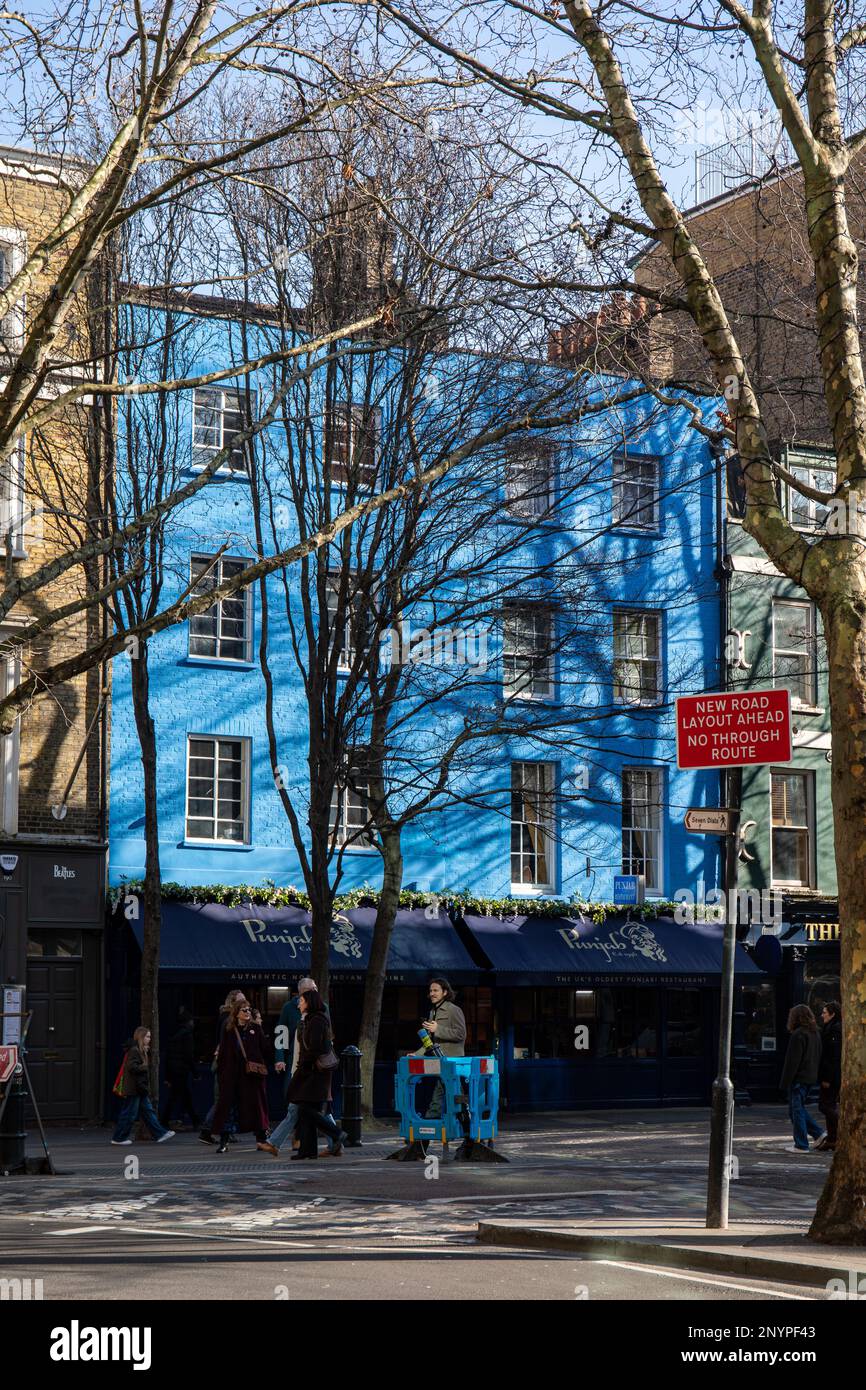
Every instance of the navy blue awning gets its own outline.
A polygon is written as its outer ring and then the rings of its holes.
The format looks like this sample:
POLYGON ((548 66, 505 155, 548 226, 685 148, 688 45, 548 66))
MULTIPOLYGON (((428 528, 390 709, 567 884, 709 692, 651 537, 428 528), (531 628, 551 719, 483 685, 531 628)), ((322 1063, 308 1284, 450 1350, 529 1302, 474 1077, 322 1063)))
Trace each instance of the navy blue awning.
MULTIPOLYGON (((501 920, 495 917, 467 915, 462 921, 498 983, 532 985, 581 984, 711 984, 721 976, 722 926, 702 923, 680 925, 667 916, 648 920, 631 920, 627 914, 609 915, 603 924, 568 918, 517 917, 501 920)), ((763 975, 743 948, 737 945, 737 975, 763 975)))
MULTIPOLYGON (((227 975, 248 980, 267 977, 282 981, 308 974, 311 967, 310 914, 301 908, 260 906, 228 907, 221 904, 168 902, 163 905, 160 947, 160 973, 176 976, 185 974, 222 979, 227 975)), ((390 983, 422 983, 432 972, 452 976, 457 980, 477 979, 479 972, 449 919, 443 913, 429 920, 424 910, 402 910, 397 913, 388 956, 387 977, 390 983)), ((333 916, 328 967, 335 979, 363 981, 369 959, 375 918, 375 909, 355 909, 333 916)), ((142 942, 141 920, 130 923, 140 947, 142 942)))

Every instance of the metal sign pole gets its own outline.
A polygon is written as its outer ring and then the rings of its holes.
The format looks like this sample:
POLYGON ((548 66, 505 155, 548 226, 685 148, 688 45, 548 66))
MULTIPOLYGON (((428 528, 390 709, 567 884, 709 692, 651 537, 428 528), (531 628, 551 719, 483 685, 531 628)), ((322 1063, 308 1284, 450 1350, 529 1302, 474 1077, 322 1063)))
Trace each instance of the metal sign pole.
POLYGON ((713 1085, 712 1095, 706 1217, 706 1228, 724 1230, 728 1228, 730 1174, 733 1138, 734 1090, 730 1074, 735 966, 739 829, 742 777, 741 768, 732 768, 726 772, 726 800, 732 813, 732 824, 726 839, 725 883, 726 910, 722 962, 718 1073, 713 1085))

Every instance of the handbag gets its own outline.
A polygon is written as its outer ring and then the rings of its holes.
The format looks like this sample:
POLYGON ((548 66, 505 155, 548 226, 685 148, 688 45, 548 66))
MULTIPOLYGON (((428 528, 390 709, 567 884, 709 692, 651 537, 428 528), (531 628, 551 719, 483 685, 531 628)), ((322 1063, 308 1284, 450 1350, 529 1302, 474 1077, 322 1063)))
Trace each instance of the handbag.
POLYGON ((328 1050, 316 1057, 315 1062, 316 1069, 323 1072, 329 1072, 334 1070, 339 1067, 339 1058, 335 1052, 333 1046, 333 1038, 329 1034, 328 1041, 328 1050))
POLYGON ((316 1059, 316 1068, 321 1071, 331 1071, 335 1069, 339 1066, 339 1058, 333 1049, 333 1045, 329 1045, 329 1049, 326 1053, 319 1055, 316 1059))
POLYGON ((246 1075, 267 1076, 267 1067, 264 1063, 248 1060, 242 1040, 239 1031, 236 1034, 237 1038, 245 1064, 245 1071, 246 1075))
POLYGON ((123 1078, 128 1054, 125 1052, 112 1089, 112 1093, 124 1099, 123 1078))

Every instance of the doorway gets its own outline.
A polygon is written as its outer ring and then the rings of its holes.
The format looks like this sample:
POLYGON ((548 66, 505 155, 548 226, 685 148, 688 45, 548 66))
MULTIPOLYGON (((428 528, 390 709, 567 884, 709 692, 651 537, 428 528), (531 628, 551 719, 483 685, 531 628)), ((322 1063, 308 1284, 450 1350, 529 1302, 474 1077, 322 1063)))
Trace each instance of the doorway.
POLYGON ((82 933, 73 931, 41 930, 28 934, 27 987, 27 1006, 32 1016, 27 1042, 27 1061, 39 1110, 44 1120, 74 1119, 83 1116, 82 1033, 83 1029, 82 988, 83 978, 82 933))

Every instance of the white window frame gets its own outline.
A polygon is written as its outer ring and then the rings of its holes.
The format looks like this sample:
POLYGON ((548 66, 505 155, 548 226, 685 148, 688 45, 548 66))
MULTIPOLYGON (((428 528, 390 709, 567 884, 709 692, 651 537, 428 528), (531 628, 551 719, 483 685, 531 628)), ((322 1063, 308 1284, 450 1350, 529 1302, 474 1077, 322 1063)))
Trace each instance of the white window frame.
MULTIPOLYGON (((664 769, 657 765, 645 764, 621 767, 620 819, 621 823, 621 873, 626 874, 643 873, 645 878, 645 892, 652 896, 662 896, 664 887, 665 821, 664 797, 665 793, 664 769), (639 801, 640 805, 658 808, 658 825, 626 824, 625 816, 626 806, 626 779, 634 775, 653 779, 657 792, 657 799, 651 802, 648 791, 645 798, 639 801), (633 842, 629 841, 629 855, 625 853, 625 836, 640 834, 657 837, 657 851, 648 855, 635 855, 633 842), (658 865, 658 879, 651 881, 646 871, 647 864, 653 862, 658 865), (634 866, 643 864, 643 870, 634 866)), ((633 795, 630 802, 633 808, 636 800, 633 795)))
POLYGON ((770 876, 771 886, 783 888, 813 888, 815 884, 816 838, 815 791, 815 775, 814 770, 789 767, 770 767, 769 789, 770 863, 770 876), (776 829, 800 831, 805 830, 807 837, 807 881, 797 879, 782 879, 775 876, 774 833, 776 829), (786 776, 801 778, 805 783, 806 821, 805 825, 775 826, 773 816, 773 778, 786 776))
POLYGON ((791 693, 792 708, 817 708, 817 625, 815 604, 808 600, 791 599, 776 597, 772 601, 771 622, 772 626, 771 639, 771 652, 773 683, 775 688, 789 688, 788 682, 793 680, 777 672, 776 663, 777 657, 796 657, 804 659, 806 675, 809 683, 809 698, 804 699, 791 693), (807 610, 809 617, 809 629, 806 652, 783 647, 777 643, 776 632, 776 610, 783 606, 807 610))
POLYGON ((554 761, 517 759, 510 762, 509 815, 509 871, 511 875, 511 895, 533 896, 555 891, 556 867, 554 857, 557 825, 556 813, 557 765, 554 761), (540 788, 530 788, 530 793, 542 797, 542 814, 546 801, 547 818, 529 821, 524 819, 516 820, 513 811, 514 796, 521 794, 521 785, 515 785, 516 770, 528 767, 544 769, 543 779, 546 785, 540 788), (543 855, 548 870, 548 881, 527 881, 522 878, 518 880, 513 877, 514 858, 515 852, 512 847, 512 838, 515 825, 521 828, 521 847, 517 852, 522 868, 524 859, 543 855), (523 827, 537 827, 541 837, 541 849, 524 852, 522 845, 523 827))
POLYGON ((503 614, 502 656, 503 670, 502 674, 503 696, 507 699, 517 699, 543 702, 556 700, 556 662, 554 650, 555 636, 555 612, 550 606, 514 603, 507 606, 503 614), (537 664, 537 670, 533 665, 534 651, 530 648, 519 649, 519 632, 515 635, 515 626, 534 624, 537 619, 543 619, 545 627, 543 638, 543 653, 537 664), (544 689, 531 689, 532 685, 543 685, 544 689), (513 669, 509 676, 509 665, 513 669))
POLYGON ((657 455, 625 452, 614 455, 612 467, 612 525, 622 529, 651 533, 660 531, 660 521, 661 461, 657 455), (645 500, 625 513, 625 491, 627 487, 638 488, 649 491, 650 496, 651 520, 641 519, 648 505, 645 500), (632 465, 637 471, 652 467, 652 477, 648 481, 628 475, 628 470, 632 465))
MULTIPOLYGON (((786 451, 784 465, 788 471, 796 475, 804 475, 801 480, 809 486, 827 493, 833 492, 836 485, 836 460, 832 454, 821 455, 786 451)), ((829 508, 823 504, 799 494, 787 481, 784 485, 785 499, 785 513, 788 520, 796 529, 809 532, 821 529, 829 508), (806 515, 795 516, 798 511, 806 515)))
MULTIPOLYGON (((613 655, 613 704, 618 707, 655 707, 663 703, 664 663, 664 638, 663 611, 659 609, 633 608, 618 605, 613 608, 612 629, 613 655), (657 656, 626 656, 617 654, 617 621, 621 618, 653 619, 655 626, 657 656), (618 671, 624 665, 636 665, 640 674, 640 692, 632 699, 617 694, 618 685, 622 684, 618 671), (643 676, 646 669, 652 669, 655 674, 655 695, 650 698, 643 695, 643 676)), ((645 634, 638 634, 644 642, 645 634)))
MULTIPOLYGON (((253 605, 251 588, 247 586, 238 596, 244 601, 244 631, 243 640, 244 656, 234 657, 220 654, 219 646, 222 641, 237 640, 222 636, 222 631, 224 599, 218 599, 212 607, 217 609, 217 633, 216 637, 217 651, 215 656, 192 652, 194 618, 188 619, 188 658, 192 661, 234 666, 249 664, 252 659, 253 627, 252 617, 253 605)), ((222 555, 218 557, 196 552, 190 556, 190 582, 193 582, 192 567, 195 560, 211 563, 215 586, 224 579, 223 568, 226 561, 247 565, 252 564, 252 560, 236 556, 222 555)), ((205 617, 212 609, 196 616, 205 617)))
MULTIPOLYGON (((348 835, 349 823, 350 797, 362 795, 352 790, 349 786, 339 787, 335 784, 332 790, 329 829, 329 842, 334 849, 344 848, 351 852, 379 853, 372 841, 373 830, 369 814, 369 788, 365 794, 365 811, 364 824, 369 826, 368 831, 361 835, 348 835)), ((355 749, 352 755, 353 763, 362 762, 365 749, 355 749)), ((368 786, 363 781, 361 785, 368 786)))
POLYGON ((20 438, 15 444, 2 465, 2 474, 0 478, 0 554, 6 554, 6 538, 11 529, 12 552, 18 554, 23 554, 24 534, 24 481, 26 452, 24 439, 20 438))
POLYGON ((372 465, 366 465, 354 480, 359 489, 365 491, 374 489, 378 479, 382 413, 380 408, 352 402, 347 399, 336 399, 331 408, 333 413, 329 429, 329 438, 332 448, 332 455, 329 460, 330 481, 332 486, 343 488, 348 487, 354 463, 357 436, 361 431, 357 427, 367 430, 372 429, 373 436, 372 451, 372 465), (338 426, 347 432, 348 459, 338 458, 333 448, 335 432, 338 426))
MULTIPOLYGON (((348 578, 348 596, 342 640, 338 652, 337 671, 342 672, 350 671, 354 663, 356 651, 353 628, 353 619, 355 615, 355 606, 352 601, 352 586, 354 576, 351 572, 348 578)), ((337 604, 332 607, 329 600, 332 594, 337 598, 342 578, 341 571, 328 571, 326 575, 326 598, 329 628, 332 640, 339 635, 335 632, 335 623, 337 604)))
POLYGON ((187 734, 184 827, 184 842, 190 844, 203 844, 229 848, 250 844, 251 799, 250 788, 251 741, 248 737, 238 735, 197 732, 187 734), (216 745, 215 756, 216 775, 214 780, 213 819, 215 830, 219 819, 217 814, 219 795, 218 748, 219 742, 235 742, 241 745, 242 769, 241 774, 242 812, 242 839, 219 838, 191 835, 189 829, 191 745, 192 741, 205 741, 216 745))
MULTIPOLYGON (((244 388, 236 386, 226 386, 217 384, 193 388, 191 429, 193 466, 197 468, 205 468, 210 459, 225 447, 225 432, 226 398, 230 396, 234 399, 234 411, 244 420, 246 415, 247 397, 244 388), (218 393, 220 397, 218 416, 219 438, 217 443, 200 443, 196 437, 197 422, 196 413, 198 406, 211 408, 197 398, 205 392, 210 393, 218 393)), ((246 465, 245 458, 238 465, 232 465, 230 454, 217 471, 234 476, 242 476, 246 465)), ((244 432, 248 425, 242 424, 240 432, 244 432)), ((251 398, 255 401, 255 393, 251 391, 251 398)), ((242 452, 247 448, 245 443, 241 448, 242 452)))
MULTIPOLYGON (((26 295, 19 300, 0 321, 0 360, 6 352, 19 350, 23 345, 26 322, 26 295)), ((0 249, 9 262, 9 273, 4 284, 9 284, 20 271, 25 262, 27 254, 27 235, 25 231, 9 227, 0 227, 0 249)))
MULTIPOLYGON (((20 717, 10 733, 0 738, 0 830, 4 835, 13 836, 18 833, 18 817, 20 762, 20 717)), ((0 668, 0 677, 4 695, 9 695, 20 681, 21 671, 20 654, 6 657, 0 668)), ((12 622, 0 629, 0 638, 5 640, 15 635, 15 627, 25 625, 12 622)))
POLYGON ((505 448, 504 461, 506 505, 510 515, 521 520, 531 521, 547 516, 554 502, 557 471, 557 451, 548 441, 524 439, 512 442, 505 448))

